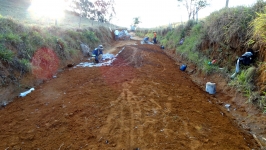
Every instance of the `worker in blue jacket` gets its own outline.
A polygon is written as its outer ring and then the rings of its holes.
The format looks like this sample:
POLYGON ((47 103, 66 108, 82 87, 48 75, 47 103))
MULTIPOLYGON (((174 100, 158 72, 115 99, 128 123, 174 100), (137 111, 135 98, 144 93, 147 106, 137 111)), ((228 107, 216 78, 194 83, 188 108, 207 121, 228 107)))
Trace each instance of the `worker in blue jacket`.
POLYGON ((102 45, 99 45, 98 47, 93 50, 92 55, 95 59, 95 62, 98 63, 99 63, 99 56, 103 54, 103 49, 104 49, 102 45))

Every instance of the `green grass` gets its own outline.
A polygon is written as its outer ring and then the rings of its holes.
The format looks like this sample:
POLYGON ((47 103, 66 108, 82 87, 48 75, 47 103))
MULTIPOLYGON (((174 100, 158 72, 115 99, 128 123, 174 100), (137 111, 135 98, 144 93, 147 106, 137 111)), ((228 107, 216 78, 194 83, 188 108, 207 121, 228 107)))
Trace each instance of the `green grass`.
POLYGON ((252 102, 251 97, 252 99, 252 95, 254 95, 254 83, 253 78, 255 74, 254 70, 251 69, 254 67, 250 67, 250 68, 243 70, 239 73, 237 75, 234 79, 230 81, 229 85, 233 86, 242 91, 245 97, 246 96, 248 98, 248 102, 252 102), (253 71, 250 71, 251 70, 253 71), (254 75, 251 75, 252 74, 254 75))
POLYGON ((0 59, 3 61, 8 62, 12 61, 14 54, 13 52, 7 49, 2 45, 0 45, 0 59))
POLYGON ((204 59, 202 66, 203 67, 201 67, 203 72, 208 75, 212 73, 220 71, 219 70, 219 69, 218 65, 214 64, 209 64, 210 61, 208 59, 204 59))
POLYGON ((31 31, 29 34, 29 38, 32 44, 35 45, 44 45, 45 40, 44 39, 42 35, 40 35, 42 34, 36 31, 31 31))
POLYGON ((24 59, 19 60, 19 62, 21 65, 24 71, 25 70, 27 72, 31 70, 31 63, 28 59, 22 58, 24 59))
POLYGON ((97 45, 110 34, 106 35, 108 33, 110 33, 109 28, 101 27, 97 30, 92 28, 88 29, 76 29, 62 28, 53 26, 45 27, 47 26, 30 25, 21 23, 17 20, 13 18, 5 17, 1 17, 0 20, 0 61, 6 62, 11 65, 5 67, 11 67, 22 74, 26 73, 32 70, 30 62, 36 51, 42 47, 46 47, 55 51, 55 52, 62 62, 67 62, 64 60, 71 60, 78 56, 80 52, 80 42, 87 44, 91 47, 97 45), (57 39, 65 46, 63 51, 57 48, 57 39))
POLYGON ((266 91, 262 92, 262 96, 260 97, 259 104, 260 107, 263 108, 263 113, 266 113, 266 92, 264 92, 266 91))
MULTIPOLYGON (((187 26, 185 27, 183 31, 187 30, 191 30, 190 35, 185 37, 185 39, 184 43, 176 48, 176 51, 180 54, 186 56, 187 59, 191 62, 197 65, 204 73, 209 74, 217 70, 218 66, 213 64, 211 65, 208 64, 209 61, 212 61, 210 60, 208 60, 206 56, 202 55, 198 48, 202 38, 201 37, 203 36, 201 31, 202 25, 203 24, 194 24, 194 26, 192 28, 191 25, 193 23, 189 22, 187 26)), ((177 35, 179 39, 182 34, 182 32, 180 32, 180 33, 181 34, 177 35)))
POLYGON ((82 36, 86 38, 87 42, 92 43, 98 43, 99 41, 98 37, 96 37, 95 33, 91 31, 87 31, 82 33, 83 35, 82 36))
POLYGON ((249 81, 248 79, 247 81, 246 70, 242 70, 242 71, 239 72, 241 73, 238 73, 235 79, 231 80, 230 86, 231 85, 239 88, 243 91, 250 90, 249 81))
POLYGON ((17 34, 11 33, 7 33, 9 34, 5 34, 4 37, 6 41, 12 43, 17 44, 21 42, 22 42, 22 41, 19 35, 17 34))
POLYGON ((145 34, 145 32, 141 32, 141 30, 137 30, 136 33, 137 36, 141 37, 145 37, 146 32, 145 34))
POLYGON ((235 87, 240 91, 242 92, 244 96, 248 98, 247 103, 251 103, 255 104, 260 108, 261 108, 263 113, 266 113, 266 93, 264 90, 260 95, 259 92, 254 89, 255 85, 254 84, 253 78, 256 77, 256 71, 253 69, 256 67, 250 67, 247 69, 245 69, 240 72, 236 77, 236 78, 230 81, 229 84, 231 86, 235 87))

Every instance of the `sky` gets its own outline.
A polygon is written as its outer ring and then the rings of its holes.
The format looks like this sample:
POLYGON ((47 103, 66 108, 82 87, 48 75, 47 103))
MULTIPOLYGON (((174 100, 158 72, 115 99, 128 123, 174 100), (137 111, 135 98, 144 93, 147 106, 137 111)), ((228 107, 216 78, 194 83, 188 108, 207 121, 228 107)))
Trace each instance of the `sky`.
MULTIPOLYGON (((177 0, 115 0, 115 6, 116 15, 111 21, 111 23, 120 26, 129 28, 133 23, 133 18, 139 17, 141 22, 138 27, 147 28, 152 28, 179 22, 183 22, 188 21, 187 12, 184 6, 177 6, 180 5, 177 0)), ((64 17, 63 11, 67 5, 67 4, 72 2, 72 0, 32 0, 32 3, 28 10, 32 12, 34 17, 46 17, 54 19, 59 19, 64 17)), ((212 12, 219 10, 225 7, 226 0, 208 0, 209 5, 205 8, 199 11, 198 18, 203 18, 207 16, 212 12)), ((229 7, 234 7, 242 5, 243 6, 250 6, 254 4, 258 0, 229 0, 229 7)), ((89 0, 92 1, 96 0, 89 0)))
MULTIPOLYGON (((178 7, 178 3, 177 0, 115 0, 115 4, 116 16, 111 22, 117 25, 125 27, 129 27, 133 22, 133 18, 140 17, 140 22, 139 27, 147 28, 151 28, 169 24, 170 23, 185 21, 188 19, 187 12, 184 7, 178 7)), ((210 5, 203 9, 199 11, 198 17, 203 18, 207 16, 214 11, 219 10, 225 6, 226 0, 211 0, 210 5)), ((258 0, 229 0, 229 7, 242 6, 250 6, 254 4, 258 0)))

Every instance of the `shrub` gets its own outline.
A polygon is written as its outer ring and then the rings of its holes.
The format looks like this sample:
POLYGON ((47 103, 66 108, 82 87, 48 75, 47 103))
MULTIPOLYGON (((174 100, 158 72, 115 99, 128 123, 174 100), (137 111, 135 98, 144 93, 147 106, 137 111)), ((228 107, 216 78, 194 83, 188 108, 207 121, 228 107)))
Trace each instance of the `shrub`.
POLYGON ((99 40, 95 35, 95 33, 90 31, 85 31, 87 32, 83 32, 83 36, 87 38, 88 41, 92 43, 96 43, 100 41, 99 40))
POLYGON ((40 33, 36 31, 32 31, 28 34, 30 35, 31 43, 32 44, 34 44, 36 46, 43 46, 44 44, 44 39, 40 33))
POLYGON ((8 62, 12 61, 14 54, 13 52, 7 49, 2 45, 0 45, 0 59, 3 61, 8 62))
POLYGON ((256 68, 254 67, 250 67, 250 68, 243 70, 239 73, 235 79, 230 82, 230 85, 234 86, 238 88, 244 92, 247 96, 249 96, 251 95, 247 93, 251 93, 252 90, 254 90, 254 87, 252 83, 253 83, 253 78, 256 72, 256 68))
POLYGON ((247 39, 247 29, 250 23, 255 15, 255 12, 249 7, 240 6, 236 7, 230 8, 225 8, 219 11, 216 11, 212 13, 207 17, 205 22, 204 31, 206 32, 207 38, 206 40, 210 40, 210 42, 222 42, 226 44, 233 43, 232 46, 235 47, 240 47, 247 39))
POLYGON ((66 34, 70 37, 76 41, 77 41, 81 38, 78 37, 80 37, 80 33, 72 30, 67 30, 65 34, 66 34))
POLYGON ((19 61, 19 62, 21 66, 22 69, 26 72, 30 71, 31 69, 31 64, 29 60, 28 59, 24 59, 24 58, 20 60, 19 61))
POLYGON ((13 33, 9 33, 4 35, 6 40, 6 42, 8 42, 12 43, 17 44, 21 42, 22 42, 22 41, 19 35, 13 33))

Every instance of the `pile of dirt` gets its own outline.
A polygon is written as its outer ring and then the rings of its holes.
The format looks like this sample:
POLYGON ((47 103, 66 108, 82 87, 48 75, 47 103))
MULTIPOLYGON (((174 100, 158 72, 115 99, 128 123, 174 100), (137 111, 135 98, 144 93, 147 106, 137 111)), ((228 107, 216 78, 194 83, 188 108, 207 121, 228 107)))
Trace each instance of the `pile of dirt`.
POLYGON ((125 45, 123 50, 114 61, 112 66, 108 66, 88 68, 69 68, 57 75, 57 78, 50 80, 39 86, 29 95, 23 98, 17 99, 0 111, 0 116, 1 120, 0 127, 0 149, 10 148, 15 149, 256 149, 260 147, 259 146, 253 136, 237 124, 237 123, 226 109, 223 109, 216 103, 228 97, 223 96, 219 97, 210 95, 205 92, 191 80, 188 74, 179 70, 179 66, 156 45, 141 45, 138 41, 138 45, 125 45))

